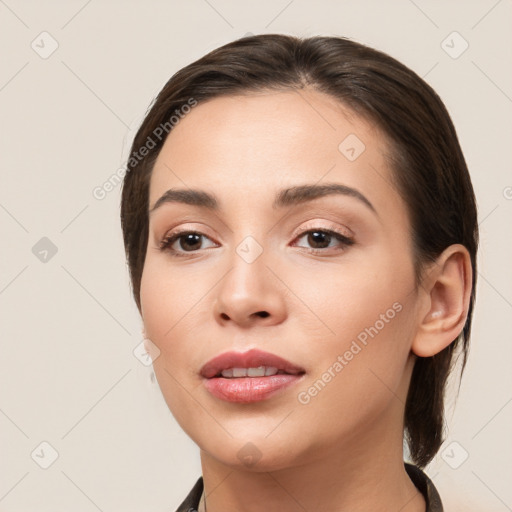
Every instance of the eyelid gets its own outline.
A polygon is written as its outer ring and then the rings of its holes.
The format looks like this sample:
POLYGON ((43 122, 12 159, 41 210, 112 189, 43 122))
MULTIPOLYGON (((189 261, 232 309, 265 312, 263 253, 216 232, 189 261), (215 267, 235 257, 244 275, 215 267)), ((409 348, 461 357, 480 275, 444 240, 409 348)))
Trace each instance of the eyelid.
POLYGON ((316 219, 308 220, 306 225, 302 225, 294 231, 293 237, 296 237, 311 229, 323 230, 332 231, 339 233, 347 238, 354 238, 354 232, 347 227, 331 221, 316 219), (327 225, 323 225, 322 223, 327 223, 327 225))
POLYGON ((209 238, 214 242, 216 237, 208 233, 212 231, 202 224, 192 222, 188 223, 187 222, 183 223, 177 223, 173 225, 165 231, 163 235, 159 236, 157 231, 155 229, 155 240, 163 240, 170 237, 170 236, 175 235, 182 233, 195 232, 199 233, 204 236, 209 238))

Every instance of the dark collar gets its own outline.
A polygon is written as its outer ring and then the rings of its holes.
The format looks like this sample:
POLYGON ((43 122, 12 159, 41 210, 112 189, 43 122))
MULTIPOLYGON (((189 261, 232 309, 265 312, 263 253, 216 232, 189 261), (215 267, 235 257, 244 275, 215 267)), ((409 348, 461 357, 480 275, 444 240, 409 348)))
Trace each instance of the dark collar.
POLYGON ((203 489, 203 479, 201 475, 185 499, 176 510, 176 512, 197 512, 197 510, 203 489))
MULTIPOLYGON (((433 483, 423 471, 417 467, 409 463, 405 463, 405 468, 412 481, 424 497, 426 504, 426 512, 443 512, 443 506, 438 492, 433 483)), ((203 478, 199 477, 195 484, 185 499, 175 512, 197 512, 197 509, 203 489, 203 478)))
POLYGON ((411 480, 424 497, 426 504, 426 512, 443 512, 443 508, 440 496, 432 481, 430 479, 423 471, 416 466, 405 462, 405 468, 411 480))

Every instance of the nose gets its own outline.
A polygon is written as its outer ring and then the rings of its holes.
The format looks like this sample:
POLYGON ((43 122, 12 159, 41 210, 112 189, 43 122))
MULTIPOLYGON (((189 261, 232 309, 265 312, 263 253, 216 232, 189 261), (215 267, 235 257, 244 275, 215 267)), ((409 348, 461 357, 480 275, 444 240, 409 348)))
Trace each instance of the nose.
POLYGON ((235 253, 232 260, 232 266, 217 288, 217 295, 215 301, 215 312, 216 320, 223 325, 232 323, 245 328, 255 325, 275 325, 281 323, 286 316, 286 304, 285 299, 286 287, 275 268, 270 268, 268 259, 262 253, 255 261, 249 262, 235 253))

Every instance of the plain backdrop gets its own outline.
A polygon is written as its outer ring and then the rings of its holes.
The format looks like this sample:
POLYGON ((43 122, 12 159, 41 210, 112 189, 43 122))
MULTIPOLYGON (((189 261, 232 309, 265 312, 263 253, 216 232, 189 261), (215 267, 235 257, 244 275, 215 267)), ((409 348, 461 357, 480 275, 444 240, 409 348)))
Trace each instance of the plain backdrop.
POLYGON ((92 192, 125 165, 131 140, 154 96, 174 72, 216 47, 250 33, 285 33, 302 36, 342 35, 385 51, 416 71, 439 93, 453 118, 469 166, 478 201, 481 242, 476 306, 470 357, 457 398, 457 381, 451 384, 447 402, 448 439, 427 472, 441 493, 447 511, 512 511, 512 374, 511 370, 512 289, 512 178, 511 167, 512 115, 512 1, 346 0, 342 1, 268 0, 113 1, 88 0, 56 1, 0 0, 0 156, 1 160, 0 211, 1 238, 0 303, 1 336, 0 373, 0 512, 174 511, 201 473, 198 449, 176 424, 151 376, 153 371, 136 357, 142 324, 130 292, 119 218, 120 185, 98 200, 92 192))

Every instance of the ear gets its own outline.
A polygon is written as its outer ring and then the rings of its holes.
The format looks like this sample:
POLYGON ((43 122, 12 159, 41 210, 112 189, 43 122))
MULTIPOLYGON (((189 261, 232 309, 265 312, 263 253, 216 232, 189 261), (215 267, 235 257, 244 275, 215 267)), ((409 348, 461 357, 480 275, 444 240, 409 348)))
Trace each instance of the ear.
POLYGON ((468 251, 462 244, 454 244, 445 249, 430 268, 423 280, 420 290, 420 312, 418 328, 411 347, 413 353, 420 357, 429 357, 438 353, 448 346, 455 340, 462 330, 467 318, 472 286, 472 270, 471 259, 468 251))

